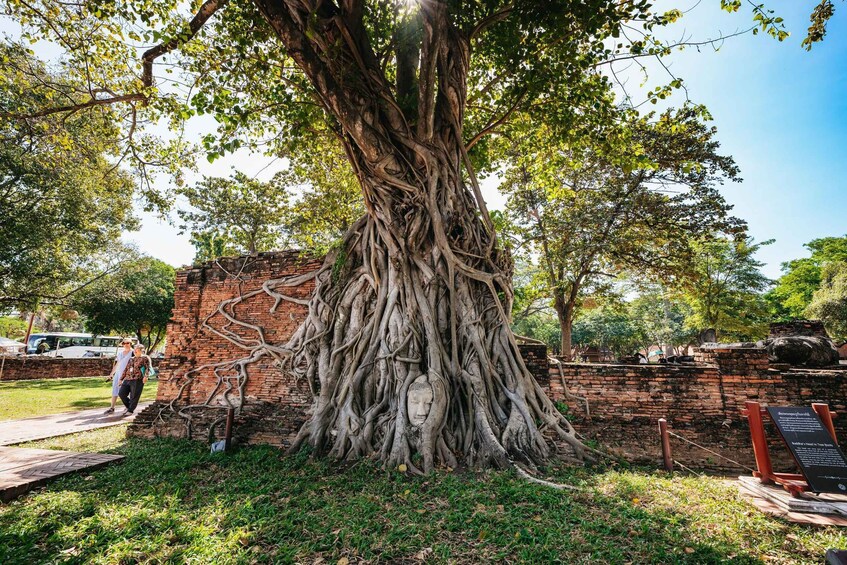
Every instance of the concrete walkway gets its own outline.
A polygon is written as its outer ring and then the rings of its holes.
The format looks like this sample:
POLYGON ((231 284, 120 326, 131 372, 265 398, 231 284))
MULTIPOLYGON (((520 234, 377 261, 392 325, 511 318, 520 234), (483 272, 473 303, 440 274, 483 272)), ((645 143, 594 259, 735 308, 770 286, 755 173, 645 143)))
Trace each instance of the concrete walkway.
POLYGON ((104 415, 105 408, 100 408, 0 422, 0 446, 17 444, 42 439, 76 433, 104 427, 117 425, 129 422, 149 404, 149 402, 139 404, 134 415, 120 417, 125 408, 119 405, 116 409, 114 414, 104 415))
POLYGON ((42 485, 51 479, 65 474, 85 469, 92 470, 125 458, 119 455, 96 453, 83 453, 49 450, 0 447, 0 501, 7 502, 34 488, 42 485))

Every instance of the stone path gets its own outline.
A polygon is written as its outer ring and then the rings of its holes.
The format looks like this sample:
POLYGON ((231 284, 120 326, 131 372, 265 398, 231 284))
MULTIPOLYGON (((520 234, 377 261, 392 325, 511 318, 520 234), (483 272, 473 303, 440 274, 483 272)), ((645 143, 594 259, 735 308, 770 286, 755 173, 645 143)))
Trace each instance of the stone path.
POLYGON ((0 500, 7 502, 44 483, 53 478, 72 472, 84 469, 92 470, 125 458, 120 455, 93 453, 81 453, 50 450, 0 447, 0 500))
POLYGON ((114 414, 103 415, 105 408, 101 408, 43 416, 0 422, 0 446, 9 445, 75 433, 129 422, 149 404, 150 402, 139 404, 133 415, 121 417, 124 408, 119 405, 114 414))

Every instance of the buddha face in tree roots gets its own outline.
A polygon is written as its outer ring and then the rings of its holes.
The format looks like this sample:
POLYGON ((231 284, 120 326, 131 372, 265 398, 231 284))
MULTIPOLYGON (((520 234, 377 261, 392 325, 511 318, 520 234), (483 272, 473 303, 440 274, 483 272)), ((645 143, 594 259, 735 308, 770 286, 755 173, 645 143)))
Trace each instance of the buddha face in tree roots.
POLYGON ((413 426, 418 427, 424 424, 430 412, 434 397, 434 393, 432 387, 429 383, 426 374, 419 377, 410 385, 407 396, 407 411, 409 420, 413 426))

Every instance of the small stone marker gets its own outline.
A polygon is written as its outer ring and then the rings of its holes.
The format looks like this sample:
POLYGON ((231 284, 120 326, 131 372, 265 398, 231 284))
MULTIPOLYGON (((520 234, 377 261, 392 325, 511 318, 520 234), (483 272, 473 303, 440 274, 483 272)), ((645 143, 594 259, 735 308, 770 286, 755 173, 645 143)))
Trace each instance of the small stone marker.
POLYGON ((768 407, 768 412, 810 487, 813 492, 826 492, 847 494, 847 459, 813 409, 809 407, 768 407))

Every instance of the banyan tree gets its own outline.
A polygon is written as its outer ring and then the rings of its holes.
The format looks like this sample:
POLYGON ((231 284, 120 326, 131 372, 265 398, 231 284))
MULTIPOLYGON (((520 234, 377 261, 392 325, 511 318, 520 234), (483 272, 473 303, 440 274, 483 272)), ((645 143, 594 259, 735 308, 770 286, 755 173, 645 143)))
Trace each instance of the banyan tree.
POLYGON ((610 106, 609 88, 601 67, 633 42, 638 50, 649 49, 649 30, 664 20, 651 14, 647 2, 619 0, 208 0, 202 4, 155 0, 91 1, 5 0, 6 11, 22 25, 24 37, 48 39, 61 50, 73 79, 45 97, 43 106, 15 109, 2 117, 34 124, 51 117, 97 111, 122 121, 129 163, 160 161, 182 149, 179 141, 201 142, 210 158, 246 145, 288 155, 330 143, 342 148, 360 185, 366 213, 331 251, 319 272, 307 319, 288 344, 262 343, 250 359, 270 355, 285 360, 284 370, 298 371, 314 390, 314 405, 294 444, 343 460, 374 456, 388 465, 428 471, 439 465, 504 466, 542 463, 555 452, 570 459, 585 459, 588 451, 527 370, 508 322, 512 303, 511 262, 507 248, 499 241, 475 177, 475 167, 496 167, 487 150, 493 136, 502 135, 515 115, 541 117, 564 134, 610 106), (170 123, 175 131, 197 114, 214 116, 218 129, 199 138, 153 140, 144 133, 149 122, 170 123))

